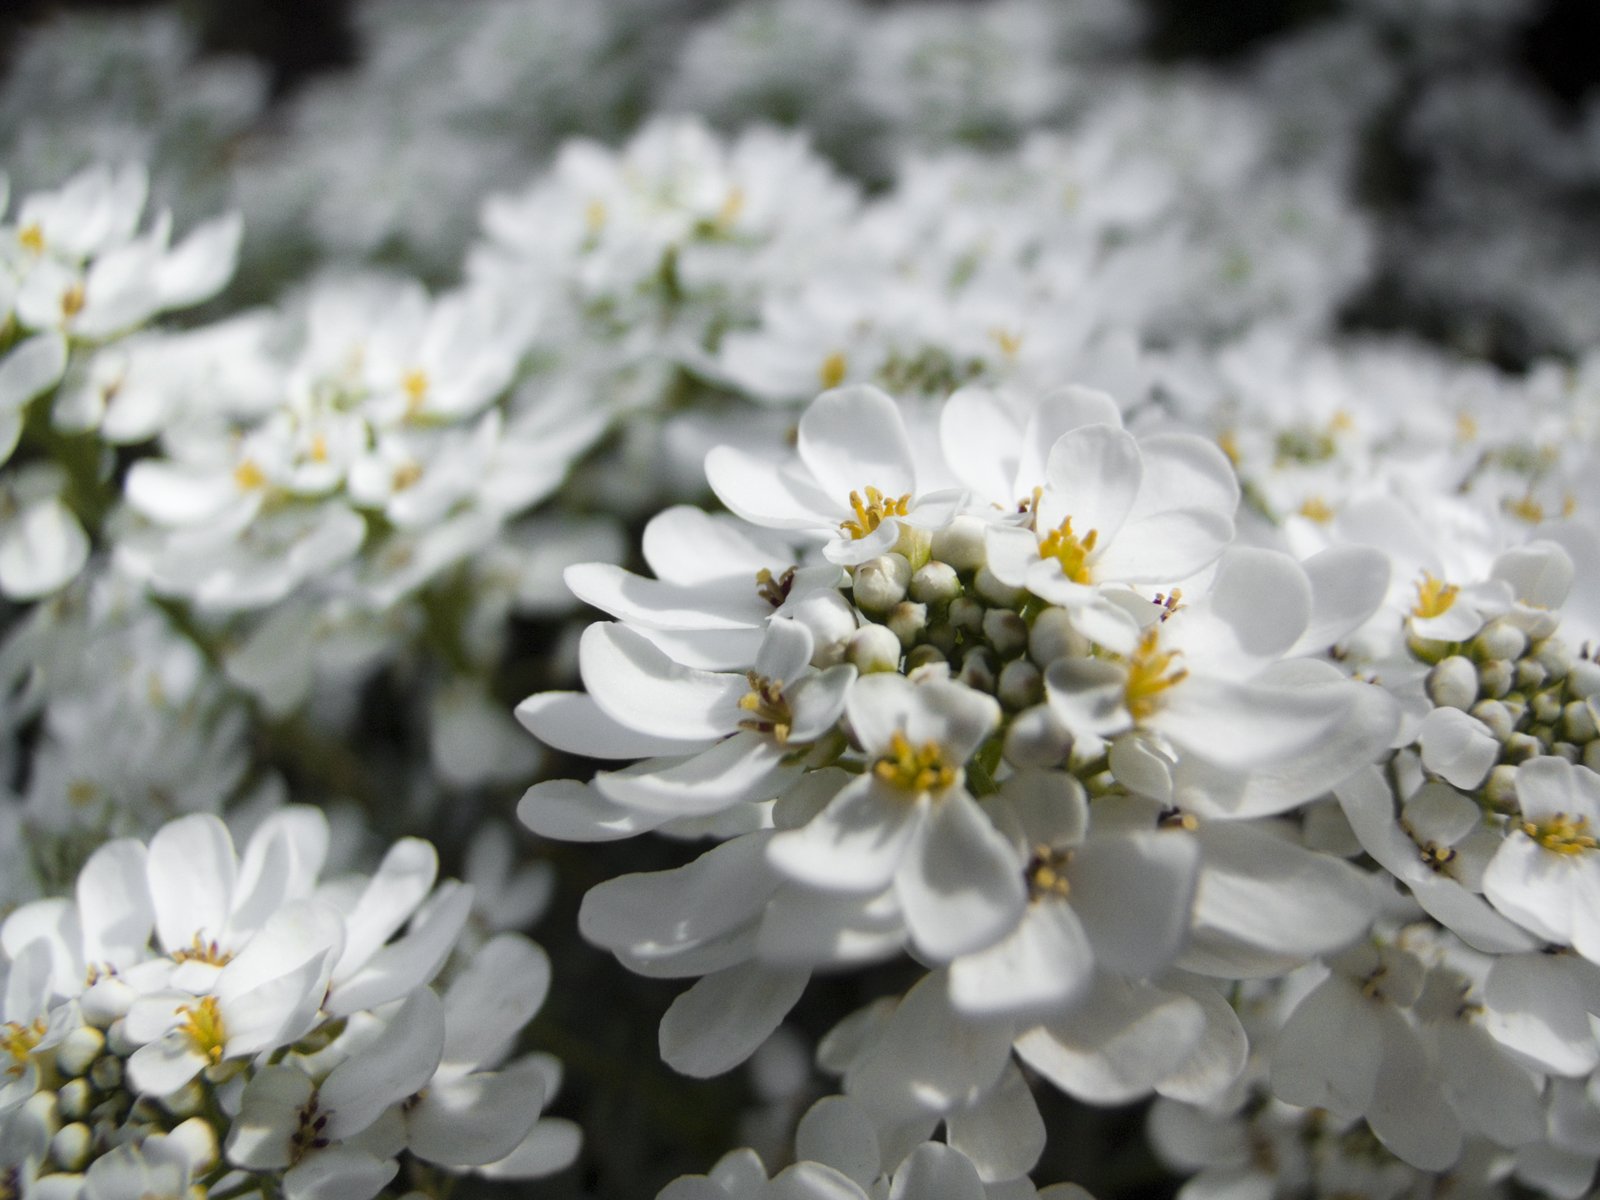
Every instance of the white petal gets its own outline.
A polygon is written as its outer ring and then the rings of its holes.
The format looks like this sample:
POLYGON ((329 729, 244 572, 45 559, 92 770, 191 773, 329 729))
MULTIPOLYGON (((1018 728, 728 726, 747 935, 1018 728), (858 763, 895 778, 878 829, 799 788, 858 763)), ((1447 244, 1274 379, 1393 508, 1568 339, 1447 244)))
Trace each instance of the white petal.
POLYGON ((660 1051, 663 1061, 679 1072, 700 1079, 723 1073, 747 1059, 772 1033, 800 998, 811 973, 804 969, 773 969, 757 963, 744 963, 704 977, 671 1004, 660 1025, 660 1051))
POLYGON ((1350 980, 1336 974, 1329 977, 1300 1002, 1279 1035, 1272 1070, 1272 1090, 1279 1098, 1304 1107, 1325 1107, 1344 1117, 1366 1113, 1372 1099, 1383 1054, 1385 1027, 1403 1019, 1386 1001, 1368 1001, 1350 980))
POLYGON ((1077 385, 1070 385, 1048 392, 1035 406, 1024 425, 1013 500, 1019 500, 1029 495, 1033 487, 1043 485, 1047 478, 1047 463, 1050 452, 1062 435, 1081 426, 1100 425, 1121 427, 1121 413, 1116 401, 1103 391, 1077 385))
POLYGON ((813 1162, 801 1162, 787 1167, 771 1180, 762 1194, 763 1200, 867 1200, 866 1193, 846 1176, 829 1166, 813 1162))
POLYGON ((551 970, 548 957, 541 948, 520 934, 502 933, 482 945, 465 969, 453 977, 443 999, 445 1028, 442 1062, 489 1067, 500 1060, 541 1006, 550 986, 551 970))
POLYGON ((988 389, 964 386, 950 395, 940 410, 939 423, 940 444, 946 460, 962 482, 984 500, 1008 505, 1022 497, 1013 493, 1021 434, 1007 409, 988 389))
POLYGON ((160 459, 144 459, 132 464, 124 490, 129 504, 143 515, 160 524, 171 526, 197 525, 213 520, 241 499, 241 492, 229 471, 217 469, 199 469, 160 459))
POLYGON ((777 833, 767 847, 769 860, 780 872, 804 884, 832 891, 879 891, 893 878, 928 805, 927 797, 913 798, 870 775, 845 787, 818 815, 801 828, 777 833))
POLYGON ((952 1113, 945 1119, 948 1143, 971 1161, 981 1179, 988 1182, 1017 1179, 1033 1169, 1046 1145, 1046 1128, 1027 1082, 1015 1066, 1008 1065, 999 1083, 974 1107, 952 1113))
POLYGON ((516 707, 515 716, 533 735, 551 747, 569 753, 600 759, 627 759, 691 753, 712 743, 710 738, 686 740, 660 737, 638 731, 606 715, 588 694, 569 692, 544 692, 527 697, 516 707))
POLYGON ((1286 554, 1253 547, 1235 546, 1222 557, 1207 597, 1212 613, 1226 624, 1236 645, 1247 655, 1264 660, 1282 657, 1303 634, 1309 622, 1312 605, 1312 587, 1302 567, 1286 554))
POLYGON ((1020 1057, 1068 1094, 1097 1105, 1124 1103, 1148 1094, 1159 1082, 1181 1069, 1206 1029, 1203 1009, 1191 997, 1103 975, 1096 977, 1094 990, 1065 1016, 1023 1034, 1015 1043, 1020 1057))
POLYGON ((856 1100, 847 1096, 828 1096, 814 1104, 801 1119, 795 1134, 795 1157, 799 1160, 813 1160, 830 1164, 863 1187, 871 1187, 881 1172, 879 1144, 869 1114, 856 1100))
POLYGON ((1162 1096, 1197 1104, 1212 1104, 1222 1098, 1240 1077, 1249 1059, 1250 1042, 1237 1014, 1227 999, 1216 987, 1192 976, 1174 975, 1163 980, 1165 987, 1187 994, 1199 1004, 1205 1016, 1205 1029, 1188 1058, 1179 1069, 1164 1077, 1156 1086, 1162 1096))
POLYGON ((1385 1025, 1383 1059, 1374 1096, 1366 1115, 1371 1129, 1390 1151, 1411 1165, 1425 1171, 1441 1172, 1455 1163, 1461 1152, 1462 1130, 1458 1119, 1447 1103, 1432 1066, 1413 1029, 1402 1020, 1385 1025))
POLYGON ((743 677, 694 670, 677 665, 636 631, 618 624, 598 623, 585 630, 580 642, 580 667, 586 687, 597 704, 617 721, 651 735, 687 740, 715 737, 735 731, 745 714, 738 702, 750 689, 743 677))
POLYGON ((528 1179, 544 1177, 564 1169, 576 1159, 582 1140, 581 1130, 572 1122, 563 1119, 541 1118, 525 1138, 510 1154, 498 1161, 479 1168, 478 1173, 492 1179, 528 1179))
POLYGON ((147 854, 144 846, 135 839, 121 839, 101 845, 85 864, 78 877, 75 896, 82 933, 83 957, 88 964, 108 963, 122 968, 145 957, 156 915, 147 884, 147 854))
POLYGON ((34 335, 16 344, 0 362, 0 411, 19 412, 34 398, 57 383, 65 371, 67 360, 67 347, 65 338, 57 332, 47 332, 34 335))
POLYGON ((669 819, 665 813, 652 816, 611 803, 589 785, 569 780, 552 780, 536 784, 525 792, 517 807, 517 819, 531 831, 541 836, 558 840, 603 842, 627 838, 656 827, 669 819))
MULTIPOLYGON (((757 526, 778 529, 812 530, 833 527, 847 513, 849 489, 834 497, 819 489, 815 482, 787 464, 782 465, 729 446, 718 446, 708 453, 705 463, 706 480, 720 501, 737 516, 757 526)), ((852 487, 881 486, 862 480, 852 487)))
POLYGON ((362 1150, 347 1146, 334 1146, 310 1156, 287 1171, 283 1178, 285 1200, 372 1200, 398 1173, 398 1163, 391 1159, 380 1159, 362 1150))
POLYGON ((449 1080, 434 1080, 406 1114, 407 1144, 411 1152, 424 1160, 452 1167, 479 1166, 502 1158, 513 1151, 532 1128, 546 1099, 542 1074, 535 1065, 525 1062, 492 1072, 480 1072, 449 1080))
POLYGON ((412 992, 388 1020, 382 1034, 338 1064, 318 1088, 319 1107, 329 1116, 327 1132, 331 1139, 344 1140, 366 1129, 391 1105, 421 1090, 437 1070, 444 1039, 444 1015, 441 1003, 430 989, 423 987, 412 992))
POLYGON ((1535 954, 1503 955, 1494 961, 1484 985, 1485 1028, 1500 1043, 1546 1072, 1569 1077, 1585 1076, 1600 1064, 1600 1044, 1595 1039, 1589 1014, 1600 1011, 1600 969, 1576 957, 1535 954))
POLYGON ((660 512, 648 522, 642 536, 641 553, 657 579, 686 586, 744 577, 754 586, 755 575, 764 568, 778 574, 792 564, 793 552, 785 543, 726 515, 714 515, 688 505, 677 505, 660 512))
POLYGON ((788 750, 764 734, 743 730, 704 752, 675 762, 641 764, 640 768, 617 772, 599 772, 592 784, 602 797, 626 809, 637 809, 666 818, 703 815, 718 812, 738 803, 765 801, 780 793, 800 771, 798 764, 786 764, 788 750))
POLYGON ((771 605, 757 593, 753 575, 744 591, 733 591, 724 580, 696 587, 687 587, 644 577, 607 563, 585 563, 567 567, 563 576, 570 590, 579 599, 624 622, 667 630, 743 629, 759 624, 771 611, 771 605))
POLYGON ((1050 450, 1046 468, 1048 486, 1038 506, 1040 531, 1054 529, 1070 516, 1075 534, 1081 539, 1094 530, 1103 544, 1113 543, 1132 508, 1143 477, 1143 462, 1136 439, 1124 430, 1107 425, 1091 425, 1075 429, 1063 435, 1050 450))
POLYGON ((1093 947, 1097 964, 1137 979, 1152 976, 1169 965, 1178 952, 1189 926, 1199 862, 1198 848, 1191 838, 1174 831, 1142 831, 1090 838, 1076 850, 1067 874, 1071 887, 1070 898, 1093 947))
POLYGON ((221 820, 207 814, 195 814, 164 825, 151 839, 147 861, 157 932, 162 945, 170 952, 190 949, 196 936, 207 942, 223 935, 231 905, 237 862, 231 838, 221 820))
POLYGON ((78 519, 59 499, 49 497, 30 504, 0 531, 0 590, 11 599, 24 601, 37 599, 59 589, 78 575, 88 558, 90 542, 78 519))
POLYGON ((368 961, 411 916, 429 893, 437 876, 438 866, 437 852, 429 842, 419 838, 404 838, 392 845, 346 917, 345 947, 333 977, 341 982, 368 961))
POLYGON ((359 969, 329 990, 325 1006, 330 1015, 346 1015, 396 1000, 434 978, 453 947, 472 909, 472 888, 449 882, 441 886, 401 938, 382 947, 359 969))
POLYGON ((1291 655, 1320 653, 1343 640, 1377 611, 1388 590, 1391 570, 1389 557, 1373 547, 1345 545, 1330 547, 1301 563, 1312 588, 1312 608, 1308 625, 1298 642, 1287 652, 1291 655))
POLYGON ((891 498, 918 490, 912 449, 899 409, 888 395, 869 385, 854 385, 823 392, 807 408, 799 420, 797 446, 799 456, 822 490, 843 511, 850 493, 872 485, 891 498))
POLYGON ((889 1195, 891 1200, 984 1200, 985 1190, 975 1168, 959 1151, 938 1143, 928 1142, 916 1148, 896 1171, 889 1195))
POLYGON ((236 212, 208 221, 198 227, 161 260, 156 283, 163 308, 188 307, 210 298, 222 289, 232 275, 236 264, 243 225, 241 217, 236 212))
POLYGON ((1019 862, 1008 840, 998 831, 964 789, 954 788, 935 800, 896 876, 896 886, 908 929, 917 948, 933 961, 945 961, 991 944, 1014 927, 1024 908, 1025 891, 1019 862))
POLYGON ((951 1001, 958 1010, 981 1017, 1004 1014, 1040 1019, 1082 995, 1091 981, 1094 953, 1072 907, 1062 899, 1046 898, 1029 903, 1011 934, 980 951, 957 958, 950 966, 951 1001))

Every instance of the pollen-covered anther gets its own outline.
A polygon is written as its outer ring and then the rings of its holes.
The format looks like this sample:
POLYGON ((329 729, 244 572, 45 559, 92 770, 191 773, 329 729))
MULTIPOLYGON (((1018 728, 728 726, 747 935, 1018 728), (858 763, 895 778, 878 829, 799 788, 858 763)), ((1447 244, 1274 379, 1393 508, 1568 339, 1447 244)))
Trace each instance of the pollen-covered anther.
POLYGON ((1589 851, 1600 850, 1600 841, 1590 829, 1587 816, 1574 817, 1559 812, 1541 822, 1524 821, 1521 825, 1521 830, 1545 849, 1557 854, 1575 855, 1589 851))
POLYGON ((1071 850, 1059 850, 1043 843, 1034 845, 1024 875, 1031 899, 1036 899, 1048 896, 1064 898, 1070 894, 1071 888, 1066 872, 1072 858, 1071 850))
POLYGON ((0 1026, 0 1048, 14 1061, 6 1067, 4 1074, 14 1077, 21 1075, 31 1054, 45 1035, 47 1028, 45 1021, 41 1018, 30 1023, 8 1022, 0 1026))
POLYGON ((60 301, 60 306, 63 317, 70 319, 82 311, 86 303, 86 291, 83 283, 74 283, 63 292, 60 301))
POLYGON ((1388 973, 1388 968, 1384 965, 1379 965, 1362 980, 1360 987, 1361 995, 1370 1000, 1382 1000, 1387 998, 1384 989, 1384 981, 1388 973))
POLYGON ((1157 629, 1146 630, 1127 665, 1127 677, 1124 690, 1126 708, 1135 721, 1147 720, 1156 710, 1161 694, 1187 677, 1187 669, 1175 664, 1182 651, 1161 651, 1157 629))
POLYGON ((849 534, 853 540, 859 540, 877 529, 885 519, 892 517, 905 517, 909 511, 911 497, 909 493, 894 498, 886 496, 876 488, 868 486, 863 492, 851 491, 849 499, 854 518, 840 522, 840 528, 849 534))
POLYGON ((184 1017, 178 1028, 196 1050, 210 1062, 214 1064, 221 1061, 226 1040, 222 1019, 216 998, 212 996, 204 996, 194 1005, 179 1005, 174 1012, 184 1017))
POLYGON ((746 674, 751 690, 739 699, 739 707, 753 716, 739 722, 740 728, 769 735, 781 745, 787 742, 792 726, 792 715, 780 682, 751 671, 746 674))
POLYGON ((237 464, 232 473, 235 484, 242 491, 249 491, 263 487, 266 482, 266 476, 260 467, 253 459, 246 457, 237 464))
POLYGON ((1417 586, 1417 599, 1411 610, 1411 615, 1416 618, 1425 619, 1441 616, 1452 607, 1459 592, 1459 587, 1436 578, 1431 572, 1425 571, 1417 586))
POLYGON ((17 231, 17 239, 20 245, 28 252, 34 254, 42 253, 45 245, 45 241, 42 228, 38 222, 31 222, 17 231))
POLYGON ((1060 563, 1064 576, 1075 583, 1086 584, 1091 583, 1091 575, 1087 563, 1088 558, 1095 548, 1098 538, 1098 531, 1091 529, 1080 539, 1072 530, 1072 520, 1069 515, 1056 530, 1049 532, 1041 541, 1039 551, 1041 559, 1053 557, 1060 563))
POLYGON ((232 960, 232 953, 222 950, 215 939, 204 940, 198 932, 193 937, 190 946, 174 951, 171 956, 174 962, 198 961, 215 966, 224 966, 232 960))
POLYGON ((775 608, 779 607, 787 600, 795 578, 795 568, 791 566, 775 577, 768 568, 761 568, 756 575, 756 590, 759 596, 775 608))
POLYGON ((1183 608, 1182 599, 1183 594, 1181 588, 1173 588, 1169 594, 1157 593, 1153 598, 1153 603, 1161 609, 1158 619, 1164 621, 1183 608))
POLYGON ((1448 865, 1458 857, 1458 851, 1452 846, 1442 846, 1435 842, 1429 841, 1419 846, 1420 858, 1423 864, 1436 873, 1443 872, 1448 865))
POLYGON ((819 379, 823 388, 828 389, 838 387, 844 380, 848 371, 848 360, 842 352, 834 351, 825 357, 819 369, 819 379))
POLYGON ((430 386, 429 374, 420 369, 413 369, 406 372, 401 378, 401 387, 406 397, 406 416, 415 416, 423 408, 430 386))
POLYGON ((1199 819, 1192 813, 1186 812, 1176 807, 1169 807, 1162 810, 1157 819, 1157 827, 1163 829, 1180 829, 1191 833, 1199 828, 1199 819))
POLYGON ((889 753, 879 758, 873 766, 873 773, 880 780, 900 790, 912 793, 943 791, 956 785, 962 778, 962 768, 945 763, 942 748, 935 742, 929 741, 918 747, 913 746, 901 731, 895 731, 891 736, 889 753))

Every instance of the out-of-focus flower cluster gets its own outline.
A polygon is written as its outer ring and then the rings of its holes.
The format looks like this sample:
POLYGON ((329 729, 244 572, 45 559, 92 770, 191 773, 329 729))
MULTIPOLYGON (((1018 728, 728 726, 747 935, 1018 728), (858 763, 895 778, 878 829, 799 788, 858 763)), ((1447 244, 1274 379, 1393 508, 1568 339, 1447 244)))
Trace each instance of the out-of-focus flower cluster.
POLYGON ((257 66, 204 56, 176 14, 55 21, 18 45, 0 99, 0 597, 0 1197, 481 1195, 508 1178, 560 1196, 725 1200, 1080 1200, 1122 1188, 1083 1113, 1142 1101, 1150 1146, 1185 1200, 1586 1196, 1600 1162, 1600 405, 1591 118, 1560 122, 1505 64, 1532 5, 1368 0, 1264 44, 1231 72, 1149 62, 1145 11, 1127 0, 861 7, 846 0, 737 3, 373 0, 356 8, 358 63, 273 100, 257 66), (701 1082, 750 1063, 748 1094, 701 1082))

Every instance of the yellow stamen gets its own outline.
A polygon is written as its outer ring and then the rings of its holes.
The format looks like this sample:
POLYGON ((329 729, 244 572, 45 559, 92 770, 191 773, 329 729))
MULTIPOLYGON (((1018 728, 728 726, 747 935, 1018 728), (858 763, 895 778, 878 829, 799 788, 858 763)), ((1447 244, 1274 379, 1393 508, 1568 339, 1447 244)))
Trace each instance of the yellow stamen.
POLYGON ((329 452, 326 438, 321 432, 313 437, 309 451, 309 456, 313 462, 324 463, 328 460, 329 452))
POLYGON ((180 1015, 185 1015, 185 1020, 177 1027, 190 1041, 193 1047, 213 1064, 221 1061, 226 1040, 226 1036, 216 998, 210 995, 202 997, 196 1005, 180 1005, 174 1011, 180 1015))
POLYGON ((224 966, 232 960, 232 954, 222 950, 216 940, 204 941, 198 932, 193 935, 191 946, 174 951, 171 956, 172 960, 179 963, 196 961, 216 966, 224 966))
POLYGON ((1024 874, 1031 898, 1036 899, 1047 896, 1066 898, 1070 893, 1070 883, 1065 872, 1072 859, 1071 850, 1058 850, 1041 842, 1033 847, 1031 857, 1024 874))
POLYGON ((1241 453, 1236 434, 1233 430, 1225 430, 1216 437, 1216 444, 1233 466, 1237 469, 1241 461, 1241 453))
POLYGON ((1423 619, 1433 618, 1442 615, 1452 607, 1459 592, 1459 586, 1443 582, 1425 570, 1417 586, 1417 600, 1411 611, 1412 616, 1423 619))
POLYGON ((739 699, 739 708, 752 714, 752 718, 739 722, 741 728, 771 735, 780 745, 787 742, 792 726, 792 716, 780 682, 751 671, 746 676, 751 690, 739 699))
POLYGON ((243 491, 249 491, 263 487, 266 482, 266 476, 259 466, 251 459, 247 457, 236 466, 233 472, 233 478, 238 488, 243 491))
POLYGON ((908 514, 911 495, 907 493, 897 498, 886 497, 876 487, 865 487, 865 501, 860 492, 851 491, 850 502, 855 517, 841 522, 839 527, 850 535, 853 540, 859 540, 877 529, 884 519, 891 517, 903 517, 908 514))
POLYGON ((1001 328, 994 328, 989 331, 989 335, 995 342, 1004 356, 1009 359, 1015 357, 1020 350, 1023 340, 1022 335, 1013 333, 1001 328))
POLYGON ((1600 841, 1589 830, 1588 818, 1583 816, 1574 817, 1564 813, 1557 813, 1552 817, 1542 822, 1523 822, 1520 827, 1522 831, 1545 849, 1554 853, 1569 856, 1600 849, 1600 841))
POLYGON ((69 319, 76 316, 84 308, 86 301, 86 291, 83 283, 74 283, 62 294, 60 305, 63 316, 69 319))
POLYGON ((1475 418, 1469 414, 1463 413, 1458 415, 1455 425, 1455 431, 1458 441, 1467 442, 1475 440, 1479 434, 1479 425, 1475 418))
POLYGON ((1187 670, 1174 664, 1182 651, 1160 651, 1158 629, 1152 628, 1144 633, 1138 646, 1128 664, 1127 677, 1124 689, 1126 708, 1136 722, 1146 720, 1156 711, 1161 693, 1187 678, 1187 670))
POLYGON ((1299 507, 1299 514, 1317 523, 1327 523, 1331 521, 1335 514, 1333 509, 1321 497, 1313 495, 1305 499, 1299 507))
POLYGON ((925 742, 920 748, 913 747, 901 731, 895 731, 891 736, 890 753, 878 759, 873 768, 874 776, 900 790, 913 793, 946 790, 959 782, 962 773, 960 768, 944 763, 941 747, 934 741, 925 742))
POLYGON ((406 416, 411 417, 417 415, 423 407, 430 385, 429 375, 421 369, 413 369, 406 372, 401 378, 401 386, 407 398, 406 405, 406 416))
POLYGON ((773 607, 778 608, 786 601, 795 579, 796 571, 795 567, 789 567, 776 577, 768 568, 761 568, 756 574, 756 588, 758 595, 773 607))
POLYGON ((94 802, 100 795, 100 789, 96 783, 85 780, 75 780, 68 785, 66 792, 66 797, 71 807, 78 808, 85 808, 94 802))
POLYGON ((1047 534, 1040 544, 1039 551, 1041 559, 1054 557, 1059 562, 1066 578, 1076 583, 1087 584, 1091 582, 1091 574, 1087 565, 1087 559, 1096 546, 1098 535, 1097 530, 1091 530, 1080 540, 1072 531, 1072 520, 1069 515, 1057 529, 1047 534))
POLYGON ((598 234, 604 226, 608 218, 607 207, 603 201, 597 199, 589 201, 585 209, 584 216, 586 228, 590 234, 598 234))
POLYGON ((41 1018, 27 1025, 16 1022, 8 1022, 0 1026, 0 1050, 4 1050, 14 1062, 5 1069, 5 1074, 15 1077, 22 1075, 30 1056, 47 1031, 46 1022, 41 1018))
POLYGON ((842 352, 834 351, 824 359, 819 371, 819 376, 821 384, 824 389, 829 389, 839 386, 846 377, 848 366, 847 358, 842 352))
POLYGON ((1529 493, 1519 498, 1502 500, 1502 508, 1510 515, 1531 524, 1538 524, 1546 518, 1543 506, 1529 493))
POLYGON ((745 194, 742 187, 734 186, 729 191, 717 215, 716 224, 724 229, 734 224, 744 209, 746 200, 745 194))
POLYGON ((1329 422, 1328 428, 1330 433, 1348 432, 1353 429, 1355 424, 1352 416, 1348 411, 1341 409, 1335 412, 1329 422))
POLYGON ((42 253, 45 243, 42 228, 38 222, 32 222, 19 230, 17 236, 19 242, 24 249, 34 254, 42 253))
POLYGON ((403 464, 394 471, 392 478, 392 484, 394 492, 401 492, 413 486, 422 478, 423 468, 419 463, 412 461, 403 464))

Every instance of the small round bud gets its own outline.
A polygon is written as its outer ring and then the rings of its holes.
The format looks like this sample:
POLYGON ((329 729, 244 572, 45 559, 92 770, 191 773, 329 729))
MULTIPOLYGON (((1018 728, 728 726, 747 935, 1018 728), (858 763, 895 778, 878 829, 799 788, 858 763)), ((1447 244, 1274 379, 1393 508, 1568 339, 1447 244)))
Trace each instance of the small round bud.
POLYGON ((974 636, 981 632, 983 617, 987 609, 979 600, 969 596, 962 596, 952 601, 948 609, 947 620, 952 627, 974 636))
POLYGON ((81 1076, 87 1072, 94 1061, 103 1051, 105 1044, 104 1033, 91 1026, 80 1026, 65 1036, 57 1047, 55 1056, 57 1069, 67 1077, 81 1076))
POLYGON ((920 645, 930 645, 938 649, 942 657, 949 658, 955 656, 961 640, 960 632, 947 621, 933 621, 924 634, 924 642, 920 645))
POLYGON ((1502 763, 1492 768, 1484 785, 1484 793, 1486 798, 1493 807, 1502 812, 1514 811, 1517 804, 1516 779, 1516 768, 1510 764, 1502 763))
POLYGON ((1534 720, 1542 724, 1553 724, 1563 717, 1563 707, 1557 695, 1549 691, 1536 693, 1530 700, 1529 705, 1534 720))
POLYGON ((973 647, 964 655, 958 678, 962 683, 977 690, 992 694, 996 686, 996 664, 992 652, 983 647, 973 647))
POLYGON ((1007 709, 1020 710, 1043 700, 1043 675, 1032 662, 1024 658, 1017 658, 1007 663, 1001 670, 996 687, 996 696, 1007 709))
POLYGON ((1547 674, 1542 664, 1532 658, 1523 658, 1516 663, 1514 678, 1516 687, 1523 692, 1531 692, 1543 686, 1546 681, 1547 674))
POLYGON ((957 516, 944 528, 934 532, 930 548, 932 557, 950 565, 958 571, 975 571, 986 563, 985 539, 987 526, 978 518, 965 514, 957 516))
POLYGON ((1502 742, 1514 732, 1514 725, 1510 712, 1504 704, 1495 699, 1483 699, 1471 708, 1470 714, 1484 724, 1495 738, 1502 742))
POLYGON ((1550 753, 1565 760, 1570 763, 1577 763, 1580 758, 1580 751, 1578 746, 1568 741, 1554 741, 1550 747, 1550 753))
POLYGON ((849 642, 845 658, 863 674, 898 671, 902 649, 901 642, 894 632, 882 625, 866 625, 856 631, 849 642))
POLYGON ((1063 762, 1071 752, 1073 742, 1070 733, 1054 716, 1046 704, 1040 704, 1016 714, 1006 731, 1003 744, 1003 753, 1006 760, 1018 768, 1036 767, 1041 768, 1056 766, 1063 762))
POLYGON ((856 605, 864 612, 876 615, 885 613, 905 599, 912 574, 909 562, 899 554, 889 553, 868 560, 855 567, 852 585, 852 594, 856 605))
POLYGON ((1564 641, 1556 637, 1547 637, 1532 648, 1535 659, 1545 671, 1547 680, 1564 679, 1573 665, 1574 657, 1564 641))
POLYGON ((1510 660, 1493 659, 1480 664, 1477 672, 1480 692, 1487 697, 1498 699, 1504 697, 1512 690, 1515 674, 1514 665, 1510 660))
POLYGON ((1028 652, 1033 661, 1043 670, 1058 659, 1085 656, 1089 650, 1088 640, 1073 627, 1069 614, 1064 609, 1052 607, 1040 612, 1034 620, 1029 632, 1028 652))
POLYGON ((902 601, 894 606, 886 618, 886 625, 907 649, 914 644, 926 629, 928 624, 928 613, 925 605, 907 601, 902 601))
POLYGON ((1570 665, 1565 682, 1568 693, 1575 699, 1583 699, 1600 693, 1600 664, 1588 659, 1576 658, 1570 665))
POLYGON ((1025 589, 1014 587, 1004 583, 994 576, 985 566, 978 570, 974 580, 974 588, 979 595, 993 605, 1006 608, 1016 608, 1021 604, 1026 595, 1025 589))
POLYGON ((848 600, 840 592, 830 589, 807 595, 790 609, 788 615, 808 628, 813 638, 812 665, 822 670, 843 661, 849 641, 856 631, 858 619, 848 600))
POLYGON ((1024 619, 1010 609, 991 609, 985 615, 982 628, 984 636, 994 651, 1003 659, 1014 657, 1022 652, 1028 644, 1030 630, 1024 619))
POLYGON ((1528 707, 1525 699, 1514 693, 1505 696, 1501 701, 1505 706, 1511 717, 1513 725, 1520 725, 1527 714, 1528 707))
POLYGON ((92 1133, 87 1125, 76 1121, 58 1128, 50 1143, 50 1157, 61 1170, 69 1172, 79 1171, 87 1164, 92 1144, 92 1133))
POLYGON ((1600 772, 1600 739, 1589 741, 1583 748, 1581 758, 1584 765, 1591 770, 1600 772))
POLYGON ((79 1077, 66 1082, 57 1092, 59 1112, 65 1117, 74 1119, 87 1115, 93 1098, 93 1090, 87 1079, 79 1077))
POLYGON ((1537 736, 1518 732, 1511 735, 1505 742, 1505 757, 1513 763, 1519 763, 1533 757, 1539 756, 1544 748, 1537 736))
POLYGON ((935 645, 925 642, 912 648, 906 655, 906 670, 908 675, 918 670, 938 664, 948 665, 947 656, 935 645))
POLYGON ((44 1133, 45 1137, 52 1137, 61 1125, 58 1100, 56 1092, 46 1090, 33 1093, 21 1106, 28 1125, 44 1133))
POLYGON ((1437 707, 1469 710, 1477 698, 1478 690, 1477 673, 1471 661, 1460 655, 1453 655, 1442 660, 1429 671, 1426 682, 1427 694, 1437 707))
POLYGON ((206 1091, 198 1080, 192 1080, 185 1085, 169 1095, 160 1098, 159 1102, 169 1113, 180 1118, 192 1116, 200 1112, 206 1101, 206 1091))
POLYGON ((909 586, 909 597, 918 602, 931 605, 946 603, 961 595, 963 590, 960 580, 955 569, 947 563, 936 559, 925 564, 912 575, 909 586))
POLYGON ((1486 625, 1473 641, 1473 648, 1483 660, 1515 660, 1521 657, 1527 646, 1527 637, 1520 629, 1506 621, 1497 619, 1486 625))
POLYGON ((96 1059, 90 1069, 88 1078, 96 1090, 102 1092, 115 1090, 121 1086, 123 1081, 123 1065, 119 1058, 107 1055, 96 1059))

